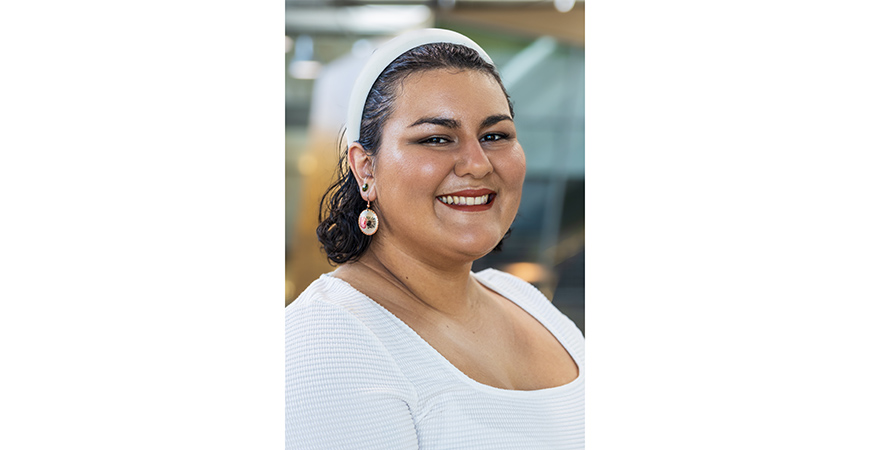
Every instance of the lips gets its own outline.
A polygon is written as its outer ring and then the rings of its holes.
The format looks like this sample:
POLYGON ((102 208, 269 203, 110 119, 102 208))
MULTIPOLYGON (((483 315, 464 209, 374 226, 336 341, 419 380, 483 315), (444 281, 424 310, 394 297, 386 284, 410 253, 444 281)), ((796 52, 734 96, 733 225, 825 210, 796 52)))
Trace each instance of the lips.
POLYGON ((451 193, 446 195, 438 196, 437 199, 443 204, 453 209, 465 211, 480 211, 490 209, 497 194, 493 191, 488 189, 469 189, 451 193))

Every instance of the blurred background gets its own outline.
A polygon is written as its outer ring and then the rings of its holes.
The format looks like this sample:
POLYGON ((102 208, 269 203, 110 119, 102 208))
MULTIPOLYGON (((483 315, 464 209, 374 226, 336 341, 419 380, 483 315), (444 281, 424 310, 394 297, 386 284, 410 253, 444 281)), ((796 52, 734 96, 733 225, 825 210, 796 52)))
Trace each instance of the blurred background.
POLYGON ((585 333, 584 300, 584 144, 585 138, 584 79, 584 2, 571 0, 527 1, 447 0, 405 1, 285 0, 286 192, 286 301, 288 305, 308 284, 324 273, 334 270, 321 251, 315 232, 319 202, 333 176, 351 87, 366 58, 378 44, 406 30, 431 27, 450 29, 466 35, 482 46, 493 59, 515 106, 517 134, 526 154, 527 170, 520 210, 501 252, 493 253, 474 263, 474 272, 490 266, 516 275, 536 286, 585 333))

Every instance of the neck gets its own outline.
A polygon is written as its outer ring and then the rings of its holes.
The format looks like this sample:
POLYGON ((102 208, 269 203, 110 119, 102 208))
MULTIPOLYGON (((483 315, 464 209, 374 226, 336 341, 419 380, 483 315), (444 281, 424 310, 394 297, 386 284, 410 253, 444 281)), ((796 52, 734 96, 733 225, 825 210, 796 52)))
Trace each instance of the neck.
POLYGON ((458 317, 467 316, 478 306, 479 294, 479 285, 470 274, 472 261, 437 264, 421 260, 397 247, 380 245, 374 243, 358 262, 366 268, 407 295, 410 299, 424 308, 436 311, 447 316, 458 317))

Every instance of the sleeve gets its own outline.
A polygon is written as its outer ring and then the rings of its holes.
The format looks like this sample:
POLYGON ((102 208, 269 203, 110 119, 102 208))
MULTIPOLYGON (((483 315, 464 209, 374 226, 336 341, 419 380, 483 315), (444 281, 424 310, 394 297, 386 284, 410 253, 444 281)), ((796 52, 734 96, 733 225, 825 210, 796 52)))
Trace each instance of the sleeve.
POLYGON ((411 407, 414 401, 414 390, 384 346, 364 324, 341 307, 321 301, 306 302, 295 307, 298 300, 285 309, 285 449, 321 449, 340 450, 383 449, 418 450, 418 443, 411 407))

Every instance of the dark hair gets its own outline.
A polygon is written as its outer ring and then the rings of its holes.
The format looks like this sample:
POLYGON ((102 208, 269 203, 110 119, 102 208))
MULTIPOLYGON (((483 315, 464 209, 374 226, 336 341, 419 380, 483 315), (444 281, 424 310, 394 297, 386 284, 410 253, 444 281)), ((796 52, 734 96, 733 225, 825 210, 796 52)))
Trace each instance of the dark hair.
MULTIPOLYGON (((381 143, 383 127, 393 111, 393 106, 397 93, 397 87, 410 75, 415 72, 442 69, 475 70, 489 74, 498 82, 509 104, 510 116, 514 117, 513 105, 494 66, 488 63, 474 50, 462 45, 446 43, 432 43, 416 47, 399 56, 382 71, 370 90, 363 109, 359 142, 369 156, 377 154, 381 143)), ((330 185, 320 202, 319 223, 316 234, 329 259, 336 264, 357 260, 370 245, 372 237, 362 233, 357 226, 358 215, 367 205, 359 193, 357 182, 349 167, 347 143, 340 145, 336 182, 330 185)), ((501 250, 503 238, 493 250, 501 250)))

